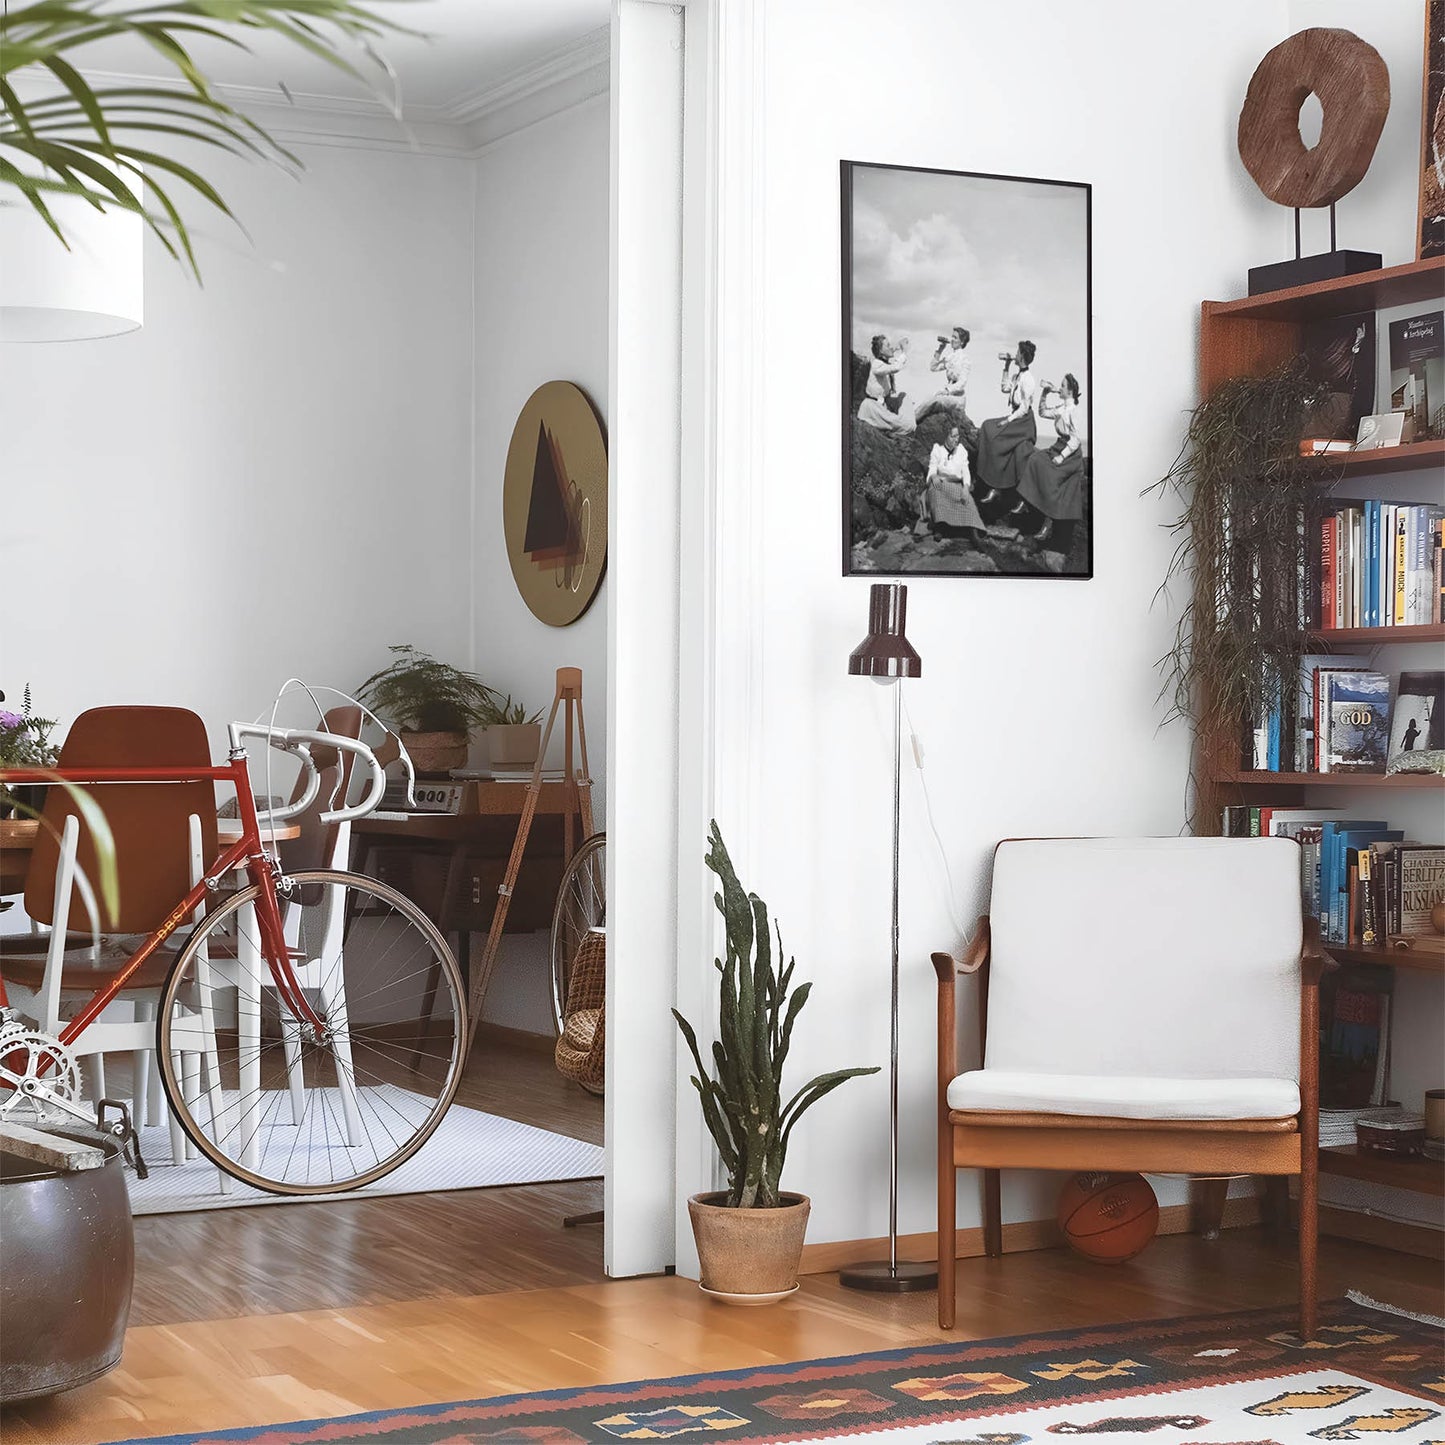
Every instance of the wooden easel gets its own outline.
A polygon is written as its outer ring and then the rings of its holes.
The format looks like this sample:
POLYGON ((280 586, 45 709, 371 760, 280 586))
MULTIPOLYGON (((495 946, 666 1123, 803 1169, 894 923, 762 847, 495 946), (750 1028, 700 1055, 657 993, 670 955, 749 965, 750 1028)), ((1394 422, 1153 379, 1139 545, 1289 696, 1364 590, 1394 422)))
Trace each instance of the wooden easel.
POLYGON ((564 786, 566 793, 563 864, 570 861, 578 843, 574 823, 580 818, 584 840, 594 832, 590 776, 582 702, 582 669, 564 666, 556 671, 556 692, 543 734, 532 777, 528 783, 515 838, 493 915, 482 959, 470 982, 468 1054, 476 1033, 502 939, 507 914, 542 789, 544 764, 559 711, 564 715, 564 786))

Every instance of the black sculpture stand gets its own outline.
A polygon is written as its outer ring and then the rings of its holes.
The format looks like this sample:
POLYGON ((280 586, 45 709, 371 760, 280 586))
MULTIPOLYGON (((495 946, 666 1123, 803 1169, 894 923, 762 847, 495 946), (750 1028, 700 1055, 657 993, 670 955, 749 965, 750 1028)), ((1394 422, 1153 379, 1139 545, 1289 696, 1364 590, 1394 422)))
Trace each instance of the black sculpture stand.
POLYGON ((1293 259, 1250 268, 1248 272, 1248 292, 1250 296, 1327 281, 1382 268, 1382 255, 1377 253, 1336 248, 1336 220, 1335 205, 1330 203, 1330 251, 1308 256, 1301 256, 1300 208, 1295 208, 1295 255, 1293 259))

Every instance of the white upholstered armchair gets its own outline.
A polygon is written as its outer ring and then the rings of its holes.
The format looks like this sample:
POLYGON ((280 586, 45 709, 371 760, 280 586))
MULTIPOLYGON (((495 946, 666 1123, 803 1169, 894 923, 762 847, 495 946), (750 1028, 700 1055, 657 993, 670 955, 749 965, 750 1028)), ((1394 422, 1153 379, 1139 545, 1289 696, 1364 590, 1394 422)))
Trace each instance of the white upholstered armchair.
POLYGON ((933 956, 939 983, 939 1324, 954 1324, 956 1170, 982 1169, 985 1251, 1002 1253, 999 1172, 1002 1168, 1299 1176, 1300 1333, 1313 1335, 1315 1318, 1318 978, 1323 965, 1314 919, 1302 919, 1298 846, 1287 839, 1147 838, 1139 839, 1022 839, 1002 842, 995 853, 991 901, 961 964, 943 952, 933 956), (956 1057, 955 977, 977 974, 982 1068, 959 1073, 956 1057))

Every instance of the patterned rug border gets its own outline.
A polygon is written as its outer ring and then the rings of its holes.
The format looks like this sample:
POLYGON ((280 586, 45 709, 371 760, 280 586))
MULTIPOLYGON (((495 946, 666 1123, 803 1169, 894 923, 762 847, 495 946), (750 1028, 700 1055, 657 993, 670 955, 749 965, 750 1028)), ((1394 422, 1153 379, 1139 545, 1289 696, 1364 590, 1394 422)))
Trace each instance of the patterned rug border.
MULTIPOLYGON (((102 1445, 286 1445, 305 1432, 343 1424, 359 1427, 352 1438, 374 1433, 365 1427, 408 1419, 420 1422, 454 1411, 486 1409, 489 1418, 503 1425, 509 1416, 533 1413, 543 1406, 601 1408, 625 1403, 646 1404, 657 1398, 714 1385, 746 1388, 785 1378, 804 1383, 815 1376, 836 1379, 876 1372, 881 1367, 902 1362, 920 1368, 949 1363, 966 1364, 1003 1355, 1033 1355, 1060 1341, 1075 1349, 1123 1343, 1147 1330, 1150 1339, 1187 1334, 1210 1326, 1234 1333, 1236 1324, 1247 1324, 1257 1331, 1290 1329, 1298 1319, 1297 1307, 1284 1306, 1165 1317, 978 1339, 942 1340, 873 1351, 682 1375, 521 1392, 226 1429, 108 1441, 102 1445)), ((1354 1292, 1320 1303, 1322 1325, 1357 1311, 1428 1329, 1441 1328, 1434 1316, 1418 1315, 1354 1292)), ((1291 1373, 1273 1361, 1153 1387, 1160 1393, 1291 1373)), ((809 1429, 809 1422, 798 1421, 789 1438, 799 1440, 827 1438, 837 1429, 809 1429)), ((852 1433, 859 1436, 897 1427, 897 1420, 851 1425, 852 1433)), ((1080 1398, 1095 1400, 1127 1397, 1132 1391, 1090 1391, 1080 1398)), ((955 1401, 931 1413, 943 1417, 959 1412, 955 1401)), ((1013 1413, 1010 1406, 1000 1401, 993 1406, 996 1413, 1013 1413)), ((914 1415, 908 1423, 928 1424, 928 1416, 914 1415)))

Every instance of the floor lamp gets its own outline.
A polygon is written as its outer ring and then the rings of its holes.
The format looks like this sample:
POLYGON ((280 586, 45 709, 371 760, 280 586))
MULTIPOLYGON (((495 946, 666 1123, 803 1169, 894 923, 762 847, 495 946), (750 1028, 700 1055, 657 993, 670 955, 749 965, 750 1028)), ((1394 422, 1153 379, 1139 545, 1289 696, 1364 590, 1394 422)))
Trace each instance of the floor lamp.
POLYGON ((893 684, 893 781, 890 1090, 889 1259, 866 1262, 840 1270, 840 1283, 852 1288, 881 1292, 905 1292, 935 1288, 939 1275, 935 1264, 898 1260, 898 1074, 899 1052, 899 884, 902 705, 900 679, 921 677, 922 660, 905 636, 907 587, 898 583, 878 583, 871 586, 868 636, 848 657, 849 675, 870 677, 882 685, 893 684))

